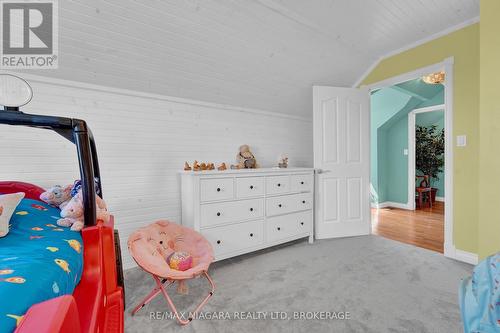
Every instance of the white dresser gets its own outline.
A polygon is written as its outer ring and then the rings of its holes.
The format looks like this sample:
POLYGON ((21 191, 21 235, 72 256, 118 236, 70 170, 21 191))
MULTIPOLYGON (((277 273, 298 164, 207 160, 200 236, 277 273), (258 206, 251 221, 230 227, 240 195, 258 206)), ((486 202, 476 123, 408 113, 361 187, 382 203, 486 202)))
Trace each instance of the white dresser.
POLYGON ((181 172, 182 202, 182 224, 202 233, 212 243, 216 260, 220 260, 304 237, 309 237, 309 242, 313 242, 314 172, 312 168, 291 168, 285 169, 264 168, 256 169, 191 172, 193 171, 181 172))

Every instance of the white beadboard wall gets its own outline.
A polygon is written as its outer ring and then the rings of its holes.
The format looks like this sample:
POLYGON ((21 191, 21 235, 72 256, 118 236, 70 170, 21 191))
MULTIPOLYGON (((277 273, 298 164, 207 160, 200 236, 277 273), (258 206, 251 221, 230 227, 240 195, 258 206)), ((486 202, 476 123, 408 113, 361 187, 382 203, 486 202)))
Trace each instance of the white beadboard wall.
MULTIPOLYGON (((161 218, 180 222, 181 214, 179 178, 177 172, 182 169, 184 161, 191 160, 233 163, 240 143, 250 144, 261 166, 275 166, 280 153, 288 153, 292 166, 312 166, 312 120, 259 111, 134 92, 32 76, 28 79, 34 90, 34 98, 23 110, 30 113, 82 118, 87 121, 95 136, 101 169, 104 197, 113 215, 120 233, 124 267, 129 268, 135 265, 129 256, 126 245, 129 234, 139 227, 161 218)), ((56 184, 70 183, 79 177, 75 147, 58 135, 46 130, 0 125, 0 180, 20 180, 46 187, 56 184)))

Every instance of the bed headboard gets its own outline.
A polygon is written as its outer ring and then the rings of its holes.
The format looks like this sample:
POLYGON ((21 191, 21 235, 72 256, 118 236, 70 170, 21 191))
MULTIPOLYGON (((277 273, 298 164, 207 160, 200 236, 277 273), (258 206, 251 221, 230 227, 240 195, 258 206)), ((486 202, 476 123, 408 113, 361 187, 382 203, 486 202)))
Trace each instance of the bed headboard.
POLYGON ((16 181, 0 181, 0 192, 5 194, 9 193, 24 192, 25 194, 25 198, 37 200, 41 200, 39 198, 40 194, 46 190, 38 186, 28 183, 16 181))

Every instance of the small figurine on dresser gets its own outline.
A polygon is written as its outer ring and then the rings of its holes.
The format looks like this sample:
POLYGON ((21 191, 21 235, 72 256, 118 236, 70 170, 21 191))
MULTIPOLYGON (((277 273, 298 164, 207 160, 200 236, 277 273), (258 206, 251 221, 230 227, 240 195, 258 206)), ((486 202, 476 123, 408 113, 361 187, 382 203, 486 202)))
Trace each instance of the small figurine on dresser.
POLYGON ((278 163, 278 167, 281 168, 287 168, 288 166, 288 157, 286 155, 282 155, 279 162, 278 163))
POLYGON ((258 165, 256 160, 253 154, 250 150, 249 146, 245 144, 239 147, 239 153, 236 158, 237 162, 237 164, 230 167, 233 169, 247 169, 258 168, 258 165))
MULTIPOLYGON (((184 167, 184 171, 189 171, 191 170, 196 171, 200 171, 215 170, 215 166, 214 163, 209 162, 205 163, 206 162, 199 163, 196 159, 193 163, 193 166, 191 167, 188 162, 185 162, 184 167)), ((224 162, 223 165, 225 166, 224 162)))

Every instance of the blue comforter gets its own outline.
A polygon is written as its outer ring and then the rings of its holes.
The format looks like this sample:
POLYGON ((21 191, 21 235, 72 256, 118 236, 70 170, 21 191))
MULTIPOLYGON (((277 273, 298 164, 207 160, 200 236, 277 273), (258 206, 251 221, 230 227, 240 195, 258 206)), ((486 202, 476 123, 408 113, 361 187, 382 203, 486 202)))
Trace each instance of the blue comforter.
POLYGON ((80 280, 83 268, 83 243, 80 233, 72 231, 68 228, 57 226, 56 222, 60 215, 60 210, 39 201, 24 198, 17 208, 10 221, 11 226, 8 235, 0 239, 0 332, 12 332, 31 305, 65 294, 71 294, 80 280))
POLYGON ((469 333, 473 332, 490 333, 496 333, 500 332, 500 253, 490 256, 485 259, 475 267, 472 276, 463 280, 460 289, 460 301, 461 315, 464 326, 464 332, 469 333))

